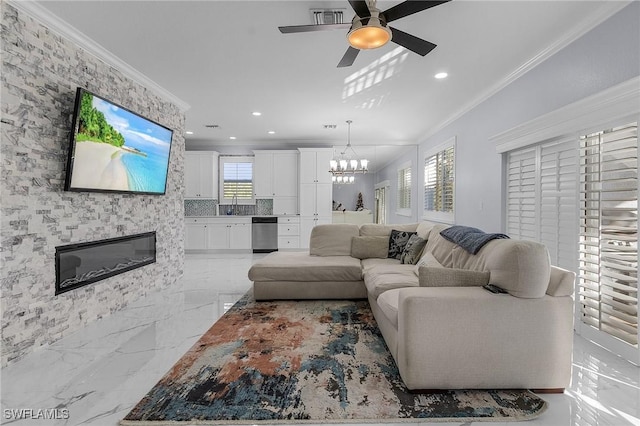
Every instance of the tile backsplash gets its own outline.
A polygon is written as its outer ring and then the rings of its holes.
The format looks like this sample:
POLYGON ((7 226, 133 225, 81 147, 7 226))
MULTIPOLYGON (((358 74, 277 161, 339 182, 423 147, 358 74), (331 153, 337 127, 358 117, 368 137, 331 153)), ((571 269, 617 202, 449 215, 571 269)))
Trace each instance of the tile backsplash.
POLYGON ((184 200, 185 216, 189 217, 196 216, 213 216, 217 215, 218 211, 217 207, 218 205, 218 200, 206 199, 187 199, 189 200, 184 200))
POLYGON ((188 199, 184 200, 185 214, 186 217, 202 217, 224 215, 229 211, 234 215, 250 216, 255 215, 273 215, 273 199, 255 199, 255 205, 239 205, 235 206, 227 204, 219 204, 218 200, 206 199, 188 199))

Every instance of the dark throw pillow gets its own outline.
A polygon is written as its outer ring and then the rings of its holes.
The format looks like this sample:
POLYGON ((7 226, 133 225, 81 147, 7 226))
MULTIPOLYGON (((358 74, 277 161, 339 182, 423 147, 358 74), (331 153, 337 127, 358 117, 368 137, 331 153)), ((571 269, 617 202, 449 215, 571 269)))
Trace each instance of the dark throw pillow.
POLYGON ((411 232, 395 230, 392 230, 390 234, 389 241, 388 253, 387 257, 400 260, 402 254, 407 243, 412 235, 416 235, 416 232, 411 232))
POLYGON ((412 235, 409 239, 401 255, 400 259, 402 264, 410 264, 414 265, 419 261, 423 250, 426 244, 426 240, 416 235, 412 235))

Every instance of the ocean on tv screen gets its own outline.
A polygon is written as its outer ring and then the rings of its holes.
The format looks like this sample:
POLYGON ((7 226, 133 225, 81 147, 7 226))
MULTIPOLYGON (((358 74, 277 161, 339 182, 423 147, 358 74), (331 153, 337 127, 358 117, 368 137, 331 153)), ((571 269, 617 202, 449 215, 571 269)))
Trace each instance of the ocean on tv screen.
POLYGON ((87 92, 83 92, 79 111, 71 188, 160 193, 164 193, 165 187, 172 132, 165 128, 87 92))

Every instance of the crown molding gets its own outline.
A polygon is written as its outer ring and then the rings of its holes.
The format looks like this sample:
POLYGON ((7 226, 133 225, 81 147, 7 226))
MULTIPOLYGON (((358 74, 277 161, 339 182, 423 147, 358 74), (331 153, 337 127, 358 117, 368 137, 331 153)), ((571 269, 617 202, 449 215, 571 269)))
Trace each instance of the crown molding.
POLYGON ((557 40, 552 44, 546 47, 533 57, 521 65, 504 78, 470 101, 454 114, 434 128, 421 138, 421 142, 426 140, 454 122, 485 101, 554 55, 621 10, 632 2, 631 0, 623 1, 607 1, 602 4, 599 11, 589 18, 583 21, 564 37, 557 40))
POLYGON ((640 112, 640 75, 624 82, 529 121, 492 137, 488 139, 495 144, 497 153, 502 153, 534 144, 582 131, 590 131, 609 124, 613 121, 629 117, 637 119, 640 112))
POLYGON ((90 54, 123 73, 124 75, 142 85, 164 99, 174 104, 179 108, 181 112, 185 112, 190 109, 190 105, 159 85, 148 77, 123 61, 114 54, 57 16, 37 2, 30 0, 7 0, 8 4, 20 11, 30 16, 49 28, 51 30, 68 39, 90 54))

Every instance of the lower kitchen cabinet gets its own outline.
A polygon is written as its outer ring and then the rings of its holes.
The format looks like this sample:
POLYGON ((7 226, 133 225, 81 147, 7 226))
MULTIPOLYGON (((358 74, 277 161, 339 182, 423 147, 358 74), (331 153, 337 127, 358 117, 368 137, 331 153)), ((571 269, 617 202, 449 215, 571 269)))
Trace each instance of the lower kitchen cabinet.
POLYGON ((236 249, 248 250, 251 249, 251 217, 244 217, 240 218, 185 218, 185 250, 213 250, 236 249))

